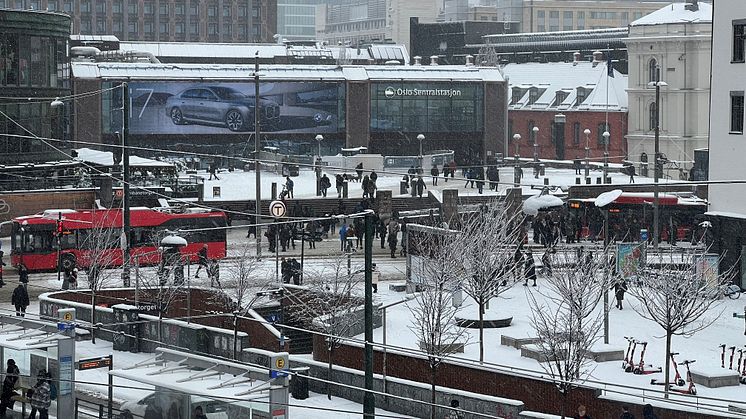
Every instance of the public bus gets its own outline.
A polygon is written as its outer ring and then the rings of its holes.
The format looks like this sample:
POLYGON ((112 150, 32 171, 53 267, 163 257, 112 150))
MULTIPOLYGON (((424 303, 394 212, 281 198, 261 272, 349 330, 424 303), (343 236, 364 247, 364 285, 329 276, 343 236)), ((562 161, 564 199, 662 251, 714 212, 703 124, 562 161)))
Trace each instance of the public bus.
MULTIPOLYGON (((654 196, 651 192, 631 193, 626 192, 604 208, 608 210, 610 235, 618 240, 633 241, 640 241, 640 230, 644 229, 648 230, 648 239, 652 240, 654 211, 653 206, 654 196)), ((659 202, 660 241, 668 241, 672 225, 676 230, 676 241, 690 240, 700 222, 704 220, 703 216, 707 209, 707 202, 696 197, 681 197, 676 195, 659 193, 659 202)), ((603 222, 603 212, 595 207, 593 198, 587 199, 568 199, 568 209, 575 218, 580 220, 583 237, 602 236, 603 222)))
MULTIPOLYGON (((123 220, 123 209, 79 210, 56 210, 47 210, 39 214, 14 218, 12 222, 11 241, 11 264, 16 267, 23 263, 30 272, 58 270, 58 259, 63 268, 81 267, 86 268, 95 260, 108 267, 122 266, 123 254, 121 247, 121 239, 123 220)), ((198 260, 197 252, 207 243, 209 259, 220 259, 226 256, 226 231, 227 219, 224 212, 198 209, 188 209, 177 213, 164 209, 153 209, 137 207, 130 210, 131 230, 129 240, 132 260, 142 265, 153 265, 160 262, 159 241, 172 231, 187 240, 187 246, 179 250, 192 261, 198 260)))

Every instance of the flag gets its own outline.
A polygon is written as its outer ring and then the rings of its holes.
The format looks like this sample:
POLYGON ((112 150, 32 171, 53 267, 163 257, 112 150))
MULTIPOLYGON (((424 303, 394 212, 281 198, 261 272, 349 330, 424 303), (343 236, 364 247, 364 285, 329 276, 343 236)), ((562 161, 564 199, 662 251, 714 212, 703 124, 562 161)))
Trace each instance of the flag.
POLYGON ((607 50, 607 76, 613 78, 614 76, 613 62, 610 50, 607 50))

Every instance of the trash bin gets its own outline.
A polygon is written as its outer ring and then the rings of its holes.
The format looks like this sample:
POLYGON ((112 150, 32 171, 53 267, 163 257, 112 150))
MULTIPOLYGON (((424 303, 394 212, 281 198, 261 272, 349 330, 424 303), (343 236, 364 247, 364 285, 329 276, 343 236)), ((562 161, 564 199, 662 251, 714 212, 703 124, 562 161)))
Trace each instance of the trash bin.
POLYGON ((644 242, 648 241, 649 238, 648 231, 647 229, 641 229, 640 232, 640 239, 643 243, 644 242))
POLYGON ((403 181, 400 181, 400 191, 399 193, 403 195, 408 193, 408 183, 409 182, 401 180, 403 181))
POLYGON ((310 367, 298 367, 296 368, 291 368, 292 373, 293 373, 289 384, 291 393, 293 398, 297 400, 306 400, 309 396, 308 379, 309 371, 310 367))

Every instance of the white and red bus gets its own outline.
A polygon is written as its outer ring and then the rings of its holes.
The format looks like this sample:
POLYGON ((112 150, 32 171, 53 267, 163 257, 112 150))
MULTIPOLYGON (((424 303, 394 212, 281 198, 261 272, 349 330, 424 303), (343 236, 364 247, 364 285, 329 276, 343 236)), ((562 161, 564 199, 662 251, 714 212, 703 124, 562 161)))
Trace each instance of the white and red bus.
MULTIPOLYGON (((104 209, 100 210, 48 210, 36 215, 18 217, 12 220, 11 247, 11 263, 16 267, 23 263, 29 271, 53 271, 57 269, 58 257, 63 267, 89 267, 93 259, 110 267, 121 266, 124 261, 120 243, 123 221, 121 209, 104 209), (58 236, 60 247, 58 255, 58 236)), ((130 240, 131 256, 142 265, 152 265, 160 262, 159 241, 170 231, 186 239, 188 244, 180 251, 192 261, 198 260, 197 252, 207 243, 209 259, 220 259, 226 256, 226 230, 227 220, 224 211, 187 211, 180 214, 146 208, 132 208, 130 212, 131 227, 130 240)))

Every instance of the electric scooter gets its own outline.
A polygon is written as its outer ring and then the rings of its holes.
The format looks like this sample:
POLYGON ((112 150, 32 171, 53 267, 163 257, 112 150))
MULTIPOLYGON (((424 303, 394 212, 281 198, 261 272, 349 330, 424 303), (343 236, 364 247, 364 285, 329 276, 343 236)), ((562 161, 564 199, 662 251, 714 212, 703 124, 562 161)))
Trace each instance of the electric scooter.
POLYGON ((730 350, 731 350, 729 365, 729 369, 733 370, 733 361, 736 348, 737 347, 733 346, 728 348, 730 350))
MULTIPOLYGON (((674 358, 674 356, 680 353, 670 352, 670 361, 673 365, 675 372, 675 376, 673 382, 676 385, 680 387, 684 386, 687 383, 682 378, 679 372, 677 364, 674 358)), ((651 385, 665 385, 665 382, 658 382, 657 379, 651 379, 651 385)))
POLYGON ((721 368, 725 368, 724 362, 725 356, 725 354, 726 344, 722 344, 718 346, 721 348, 721 368))
POLYGON ((638 342, 636 340, 632 339, 632 343, 633 343, 631 352, 629 357, 628 362, 625 367, 625 372, 629 373, 634 371, 634 356, 636 348, 638 342))
POLYGON ((646 375, 651 374, 658 373, 662 372, 662 368, 651 370, 645 370, 644 356, 646 351, 647 342, 639 342, 643 347, 641 352, 640 361, 638 365, 633 369, 633 373, 637 375, 646 375))
POLYGON ((674 386, 669 386, 669 390, 677 392, 683 394, 696 395, 697 393, 695 385, 692 379, 689 365, 697 361, 695 360, 686 360, 678 365, 685 365, 687 369, 687 381, 689 381, 689 387, 686 389, 679 389, 672 387, 674 386))
POLYGON ((627 370, 628 366, 632 363, 630 357, 630 352, 633 345, 634 339, 633 337, 625 337, 627 336, 623 337, 628 341, 628 346, 624 360, 622 366, 623 370, 627 370))

